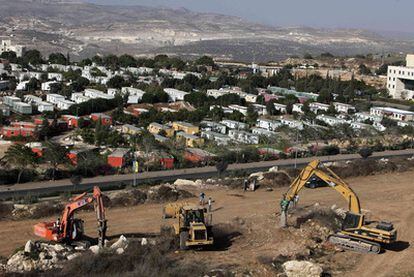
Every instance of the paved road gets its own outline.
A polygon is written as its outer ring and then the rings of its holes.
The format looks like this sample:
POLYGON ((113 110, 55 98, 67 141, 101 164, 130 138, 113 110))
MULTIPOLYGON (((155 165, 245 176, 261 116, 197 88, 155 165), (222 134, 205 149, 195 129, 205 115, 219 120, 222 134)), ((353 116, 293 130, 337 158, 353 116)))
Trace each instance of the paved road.
MULTIPOLYGON (((0 186, 0 199, 8 199, 14 197, 20 197, 30 193, 34 195, 44 195, 74 190, 75 188, 67 178, 63 180, 25 183, 8 186, 0 186)), ((146 172, 137 174, 136 183, 141 184, 156 182, 164 182, 173 181, 180 178, 187 179, 206 178, 218 175, 215 166, 204 167, 183 169, 146 172)), ((120 175, 102 176, 83 179, 82 184, 78 185, 76 189, 86 190, 91 189, 94 185, 98 185, 102 188, 108 188, 120 185, 133 184, 134 174, 127 174, 125 175, 120 175)), ((227 171, 243 170, 248 172, 252 172, 266 170, 273 166, 286 167, 292 167, 295 163, 295 159, 280 160, 229 165, 227 171)), ((374 153, 372 157, 377 158, 399 156, 410 156, 414 155, 414 149, 406 149, 408 150, 387 151, 374 153)), ((325 162, 330 161, 351 160, 360 158, 359 154, 342 154, 344 155, 326 156, 317 157, 320 160, 325 162)), ((297 159, 297 165, 300 166, 308 163, 316 157, 308 158, 301 158, 297 159)))

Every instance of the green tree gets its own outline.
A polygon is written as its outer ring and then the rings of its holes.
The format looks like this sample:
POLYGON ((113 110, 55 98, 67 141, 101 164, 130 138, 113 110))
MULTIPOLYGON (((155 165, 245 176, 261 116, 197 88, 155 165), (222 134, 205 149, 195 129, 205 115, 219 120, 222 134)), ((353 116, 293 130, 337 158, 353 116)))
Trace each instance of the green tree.
POLYGON ((36 65, 44 63, 43 59, 40 52, 37 50, 29 50, 25 52, 22 58, 24 63, 29 64, 36 65))
POLYGON ((35 163, 37 159, 36 154, 28 147, 20 144, 16 144, 11 146, 10 146, 8 150, 5 152, 4 160, 8 162, 7 163, 15 166, 19 171, 17 179, 17 183, 20 183, 21 177, 23 173, 29 166, 33 166, 35 163))
POLYGON ((68 62, 67 58, 61 53, 52 53, 49 55, 48 62, 51 64, 57 64, 66 65, 68 62))
POLYGON ((120 89, 125 86, 127 86, 127 84, 125 80, 122 76, 117 75, 113 77, 107 82, 107 87, 111 88, 115 88, 120 89))
POLYGON ((258 114, 255 110, 253 106, 254 105, 249 105, 247 109, 246 122, 252 125, 255 124, 258 118, 258 114))
POLYGON ((56 171, 58 170, 58 166, 60 165, 67 164, 69 161, 67 154, 68 154, 68 150, 64 147, 58 144, 48 141, 44 144, 46 148, 44 152, 44 157, 45 161, 49 162, 51 166, 52 172, 52 180, 55 180, 56 171))
POLYGON ((195 64, 200 65, 210 66, 214 66, 215 65, 214 61, 211 57, 207 56, 203 56, 201 57, 195 61, 195 64))
POLYGON ((32 77, 29 81, 27 85, 27 87, 28 91, 32 92, 38 89, 39 89, 40 85, 39 81, 36 78, 32 77))

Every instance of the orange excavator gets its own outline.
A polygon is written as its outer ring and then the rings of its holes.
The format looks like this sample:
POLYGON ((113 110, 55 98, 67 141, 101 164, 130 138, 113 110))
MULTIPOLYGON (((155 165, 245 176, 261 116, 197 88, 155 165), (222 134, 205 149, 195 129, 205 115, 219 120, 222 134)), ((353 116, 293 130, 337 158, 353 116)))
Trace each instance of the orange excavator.
POLYGON ((81 240, 84 233, 84 221, 80 219, 75 218, 75 212, 80 209, 92 203, 93 203, 97 218, 98 224, 98 245, 102 247, 106 238, 107 222, 105 218, 105 212, 101 190, 95 185, 92 196, 88 196, 86 192, 76 197, 72 198, 70 203, 66 204, 65 208, 60 218, 59 218, 54 222, 41 222, 33 226, 35 235, 46 239, 52 241, 72 244, 81 240))

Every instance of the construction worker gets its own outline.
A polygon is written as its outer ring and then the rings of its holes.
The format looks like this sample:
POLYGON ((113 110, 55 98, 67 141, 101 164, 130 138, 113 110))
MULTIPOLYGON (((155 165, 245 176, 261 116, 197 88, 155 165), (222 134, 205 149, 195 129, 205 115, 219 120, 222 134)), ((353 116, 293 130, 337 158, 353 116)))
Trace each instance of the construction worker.
POLYGON ((205 193, 203 192, 201 192, 199 197, 200 205, 203 206, 204 206, 205 202, 205 193))
POLYGON ((283 197, 281 201, 280 202, 281 211, 280 222, 280 226, 282 227, 286 227, 287 225, 287 211, 289 207, 290 201, 286 199, 286 194, 283 194, 283 197))
POLYGON ((244 192, 247 191, 248 186, 248 182, 246 178, 245 178, 243 182, 243 186, 244 192))
POLYGON ((208 212, 211 212, 212 210, 212 201, 211 197, 209 197, 208 202, 208 212))
POLYGON ((299 200, 299 195, 295 195, 293 201, 293 206, 295 209, 299 200))

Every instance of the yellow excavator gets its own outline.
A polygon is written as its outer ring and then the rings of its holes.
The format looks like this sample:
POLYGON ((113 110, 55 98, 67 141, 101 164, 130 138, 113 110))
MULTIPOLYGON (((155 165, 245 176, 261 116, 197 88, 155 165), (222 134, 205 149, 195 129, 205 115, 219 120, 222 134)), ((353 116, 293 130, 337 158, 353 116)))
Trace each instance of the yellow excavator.
POLYGON ((297 196, 304 187, 308 187, 313 188, 326 186, 334 189, 338 192, 345 198, 349 205, 349 209, 342 223, 342 227, 339 232, 328 237, 329 242, 344 249, 365 253, 380 253, 381 249, 381 245, 386 245, 395 242, 397 237, 397 232, 392 223, 380 221, 366 221, 364 216, 361 212, 360 202, 354 191, 338 176, 333 171, 326 167, 318 160, 314 160, 306 166, 292 183, 280 203, 281 207, 281 227, 286 227, 288 210, 292 203, 298 199, 297 196))

